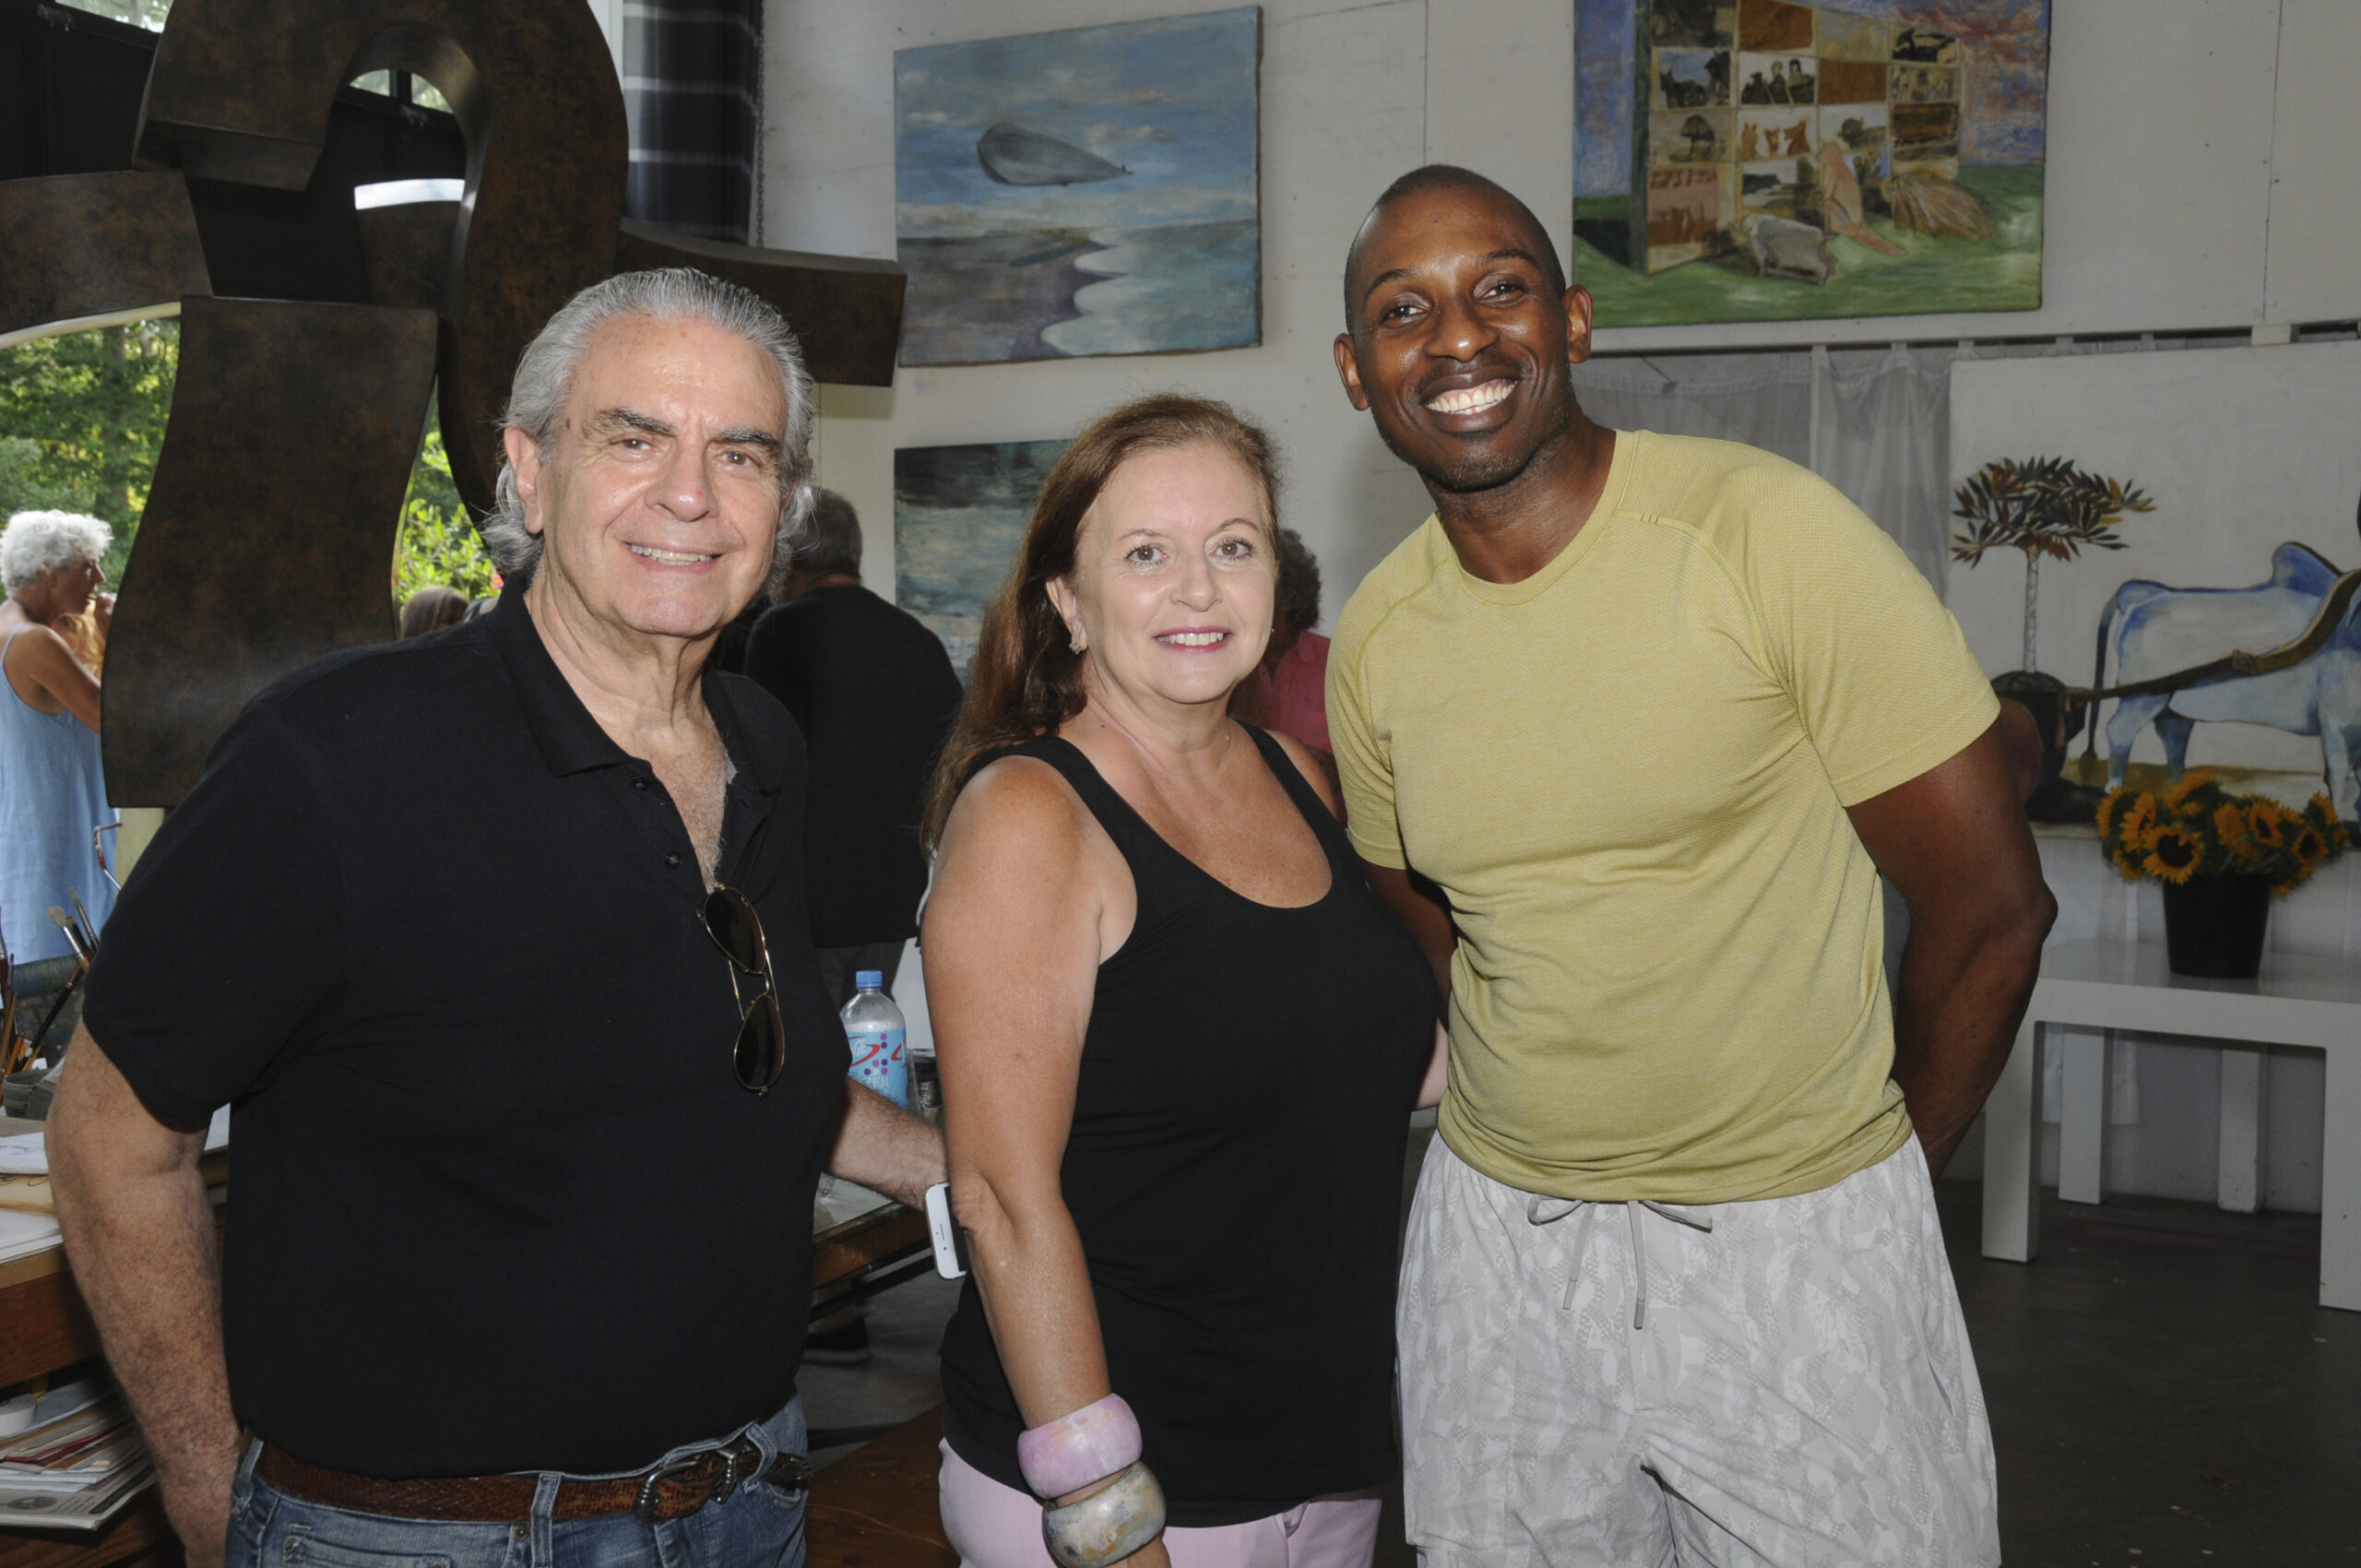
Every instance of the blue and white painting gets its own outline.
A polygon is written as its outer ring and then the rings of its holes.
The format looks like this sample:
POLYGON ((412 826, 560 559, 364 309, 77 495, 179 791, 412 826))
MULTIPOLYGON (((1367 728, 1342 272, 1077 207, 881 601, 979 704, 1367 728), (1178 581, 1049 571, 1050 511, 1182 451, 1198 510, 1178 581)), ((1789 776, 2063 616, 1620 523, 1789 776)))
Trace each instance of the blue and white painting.
POLYGON ((896 604, 939 635, 964 683, 971 669, 984 611, 1009 574, 1043 482, 1069 443, 1050 440, 903 448, 895 453, 895 544, 896 604))
POLYGON ((1258 129, 1259 6, 1211 13, 908 49, 896 53, 897 254, 909 278, 899 362, 911 366, 1242 348, 1260 342, 1258 129))

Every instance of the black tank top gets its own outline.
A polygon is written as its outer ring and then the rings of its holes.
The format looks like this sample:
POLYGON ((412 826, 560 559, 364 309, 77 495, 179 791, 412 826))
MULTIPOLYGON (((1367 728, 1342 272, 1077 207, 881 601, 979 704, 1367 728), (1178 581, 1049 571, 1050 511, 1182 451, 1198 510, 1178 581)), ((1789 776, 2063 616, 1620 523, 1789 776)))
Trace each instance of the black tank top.
MULTIPOLYGON (((1436 993, 1426 960, 1370 890, 1343 830, 1275 742, 1250 726, 1247 732, 1319 838, 1332 870, 1329 892, 1309 907, 1273 909, 1236 893, 1167 845, 1071 742, 1054 737, 1011 749, 1058 768, 1124 856, 1136 887, 1137 915, 1129 939, 1099 967, 1061 1182, 1087 1263, 1113 1387, 1134 1408, 1174 1525, 1201 1527, 1262 1518, 1322 1494, 1379 1486, 1392 1474, 1396 1251, 1407 1118, 1432 1047, 1436 993)), ((968 1465, 1025 1491, 1015 1444, 1025 1424, 970 1278, 942 1341, 946 1441, 968 1465)))

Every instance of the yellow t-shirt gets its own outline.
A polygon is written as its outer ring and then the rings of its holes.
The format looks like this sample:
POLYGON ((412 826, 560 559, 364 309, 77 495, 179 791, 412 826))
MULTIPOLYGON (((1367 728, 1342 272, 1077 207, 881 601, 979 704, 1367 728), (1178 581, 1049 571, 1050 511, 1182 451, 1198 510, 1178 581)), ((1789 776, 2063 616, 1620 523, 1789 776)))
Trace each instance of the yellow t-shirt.
POLYGON ((1891 1073, 1892 1040, 1879 876, 1845 811, 1959 754, 1994 721, 1998 703, 1952 617, 1892 540, 1831 486, 1795 464, 1732 442, 1622 433, 1599 506, 1557 559, 1523 583, 1496 585, 1467 575, 1432 517, 1370 574, 1344 612, 1329 661, 1328 714, 1356 848, 1372 864, 1412 867, 1447 893, 1461 934, 1453 970, 1451 1069, 1440 1132, 1459 1157, 1502 1183, 1566 1198, 1707 1203, 1819 1190, 1888 1157, 1912 1132, 1891 1073))

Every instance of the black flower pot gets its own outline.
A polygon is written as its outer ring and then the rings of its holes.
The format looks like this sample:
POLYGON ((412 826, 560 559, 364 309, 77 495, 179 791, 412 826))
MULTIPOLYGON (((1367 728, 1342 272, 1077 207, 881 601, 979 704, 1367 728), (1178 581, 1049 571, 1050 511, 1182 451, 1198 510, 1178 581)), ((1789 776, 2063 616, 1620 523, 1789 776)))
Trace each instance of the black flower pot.
POLYGON ((2183 885, 2163 884, 2168 963, 2171 971, 2196 978, 2252 979, 2259 973, 2272 899, 2272 880, 2261 874, 2200 872, 2183 885))

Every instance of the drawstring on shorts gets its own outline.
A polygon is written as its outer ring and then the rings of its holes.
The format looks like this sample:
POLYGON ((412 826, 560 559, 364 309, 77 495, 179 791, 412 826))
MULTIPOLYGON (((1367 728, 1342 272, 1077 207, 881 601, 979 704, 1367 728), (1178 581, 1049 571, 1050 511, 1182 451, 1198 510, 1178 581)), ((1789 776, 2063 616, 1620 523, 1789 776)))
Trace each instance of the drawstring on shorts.
MULTIPOLYGON (((1644 1208, 1668 1220, 1710 1234, 1714 1227, 1711 1215, 1701 1208, 1680 1206, 1647 1199, 1621 1201, 1630 1227, 1635 1284, 1632 1328, 1636 1331, 1644 1329, 1648 1297, 1647 1266, 1639 1212, 1644 1208)), ((1597 1206, 1597 1200, 1574 1200, 1530 1194, 1526 1206, 1527 1222, 1536 1227, 1547 1226, 1565 1218, 1588 1202, 1597 1206)), ((1578 1265, 1571 1265, 1561 1310, 1571 1310, 1580 1270, 1578 1265)))

